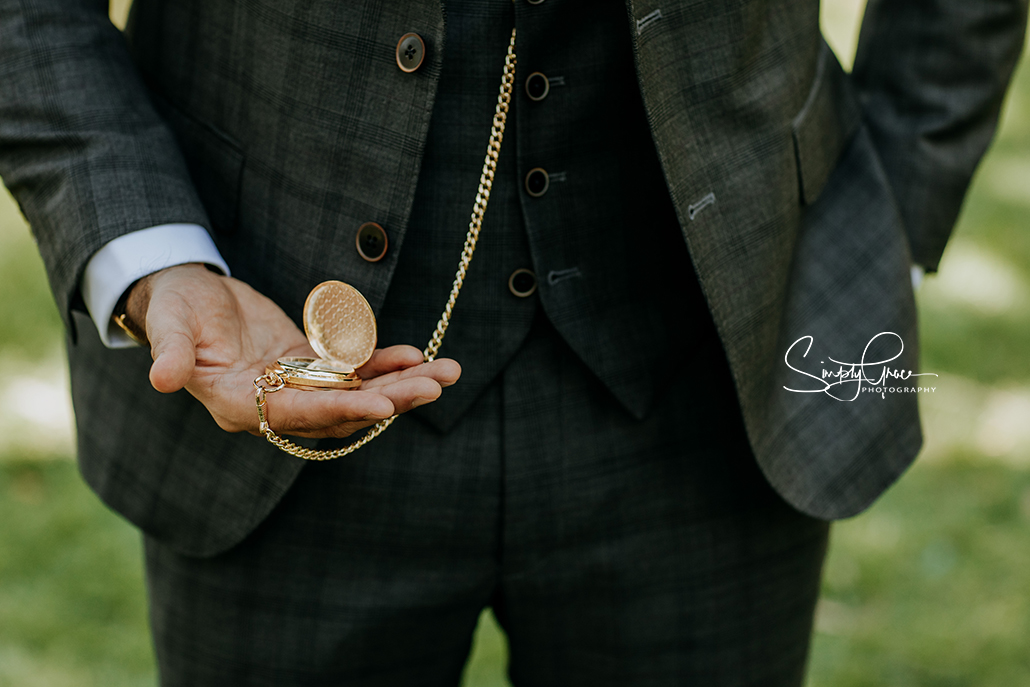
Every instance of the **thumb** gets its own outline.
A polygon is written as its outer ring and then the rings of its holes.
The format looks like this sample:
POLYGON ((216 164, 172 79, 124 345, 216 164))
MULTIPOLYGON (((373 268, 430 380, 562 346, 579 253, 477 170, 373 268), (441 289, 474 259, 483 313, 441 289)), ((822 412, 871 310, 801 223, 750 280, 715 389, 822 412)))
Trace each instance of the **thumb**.
POLYGON ((158 392, 171 393, 180 390, 188 383, 194 371, 196 359, 196 346, 193 332, 186 318, 180 313, 152 309, 148 314, 147 333, 151 342, 153 362, 149 376, 152 385, 158 392))

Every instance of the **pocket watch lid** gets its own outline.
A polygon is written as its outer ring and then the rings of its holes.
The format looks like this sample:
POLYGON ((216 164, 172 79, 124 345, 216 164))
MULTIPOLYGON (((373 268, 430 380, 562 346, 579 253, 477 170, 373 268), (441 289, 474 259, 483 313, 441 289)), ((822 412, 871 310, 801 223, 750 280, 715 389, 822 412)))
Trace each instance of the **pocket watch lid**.
POLYGON ((316 286, 307 297, 303 313, 303 322, 306 335, 311 346, 321 358, 346 364, 355 369, 366 363, 374 352, 377 339, 375 316, 369 304, 357 289, 341 281, 326 281, 316 286))

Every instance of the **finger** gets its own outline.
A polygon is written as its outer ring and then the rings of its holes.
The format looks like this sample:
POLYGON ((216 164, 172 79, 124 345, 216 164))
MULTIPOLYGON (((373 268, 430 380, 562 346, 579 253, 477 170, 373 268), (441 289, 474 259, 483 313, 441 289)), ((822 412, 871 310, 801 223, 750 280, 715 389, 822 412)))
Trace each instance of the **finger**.
MULTIPOLYGON (((381 393, 392 401, 394 411, 394 415, 402 414, 414 408, 438 399, 442 392, 442 388, 431 380, 423 378, 405 380, 376 389, 376 393, 381 393)), ((368 420, 345 422, 339 425, 311 430, 302 429, 291 432, 295 435, 314 438, 345 438, 364 428, 371 426, 381 420, 377 418, 368 420)))
POLYGON ((340 425, 365 423, 370 424, 394 415, 396 411, 391 400, 384 395, 371 392, 355 391, 306 391, 286 389, 266 397, 269 424, 273 430, 282 433, 316 437, 337 436, 326 430, 340 425))
POLYGON ((380 421, 363 421, 361 422, 350 422, 328 428, 324 428, 316 431, 303 431, 283 432, 290 435, 304 438, 321 439, 343 439, 351 436, 363 429, 370 427, 380 421))
POLYGON ((376 390, 385 385, 394 383, 400 380, 419 378, 427 378, 433 380, 442 387, 452 386, 461 376, 461 367, 457 362, 451 359, 439 359, 431 362, 384 374, 371 379, 365 379, 360 387, 364 390, 376 390))
POLYGON ((374 391, 347 391, 317 392, 286 390, 267 397, 269 422, 272 429, 280 433, 312 437, 344 437, 356 430, 439 398, 443 388, 434 380, 424 377, 415 377, 384 385, 374 391))
POLYGON ((396 345, 383 349, 376 350, 368 362, 357 370, 358 374, 364 379, 369 379, 398 370, 420 365, 425 361, 422 352, 412 346, 406 345, 396 345))
POLYGON ((154 362, 150 372, 150 380, 155 389, 163 393, 171 393, 184 387, 192 376, 196 361, 196 346, 192 329, 185 316, 171 308, 166 309, 150 308, 147 317, 147 333, 150 340, 154 362))
POLYGON ((437 400, 442 395, 442 386, 433 378, 417 376, 405 379, 399 379, 391 383, 382 384, 369 391, 387 397, 393 405, 396 413, 403 413, 421 405, 437 400))

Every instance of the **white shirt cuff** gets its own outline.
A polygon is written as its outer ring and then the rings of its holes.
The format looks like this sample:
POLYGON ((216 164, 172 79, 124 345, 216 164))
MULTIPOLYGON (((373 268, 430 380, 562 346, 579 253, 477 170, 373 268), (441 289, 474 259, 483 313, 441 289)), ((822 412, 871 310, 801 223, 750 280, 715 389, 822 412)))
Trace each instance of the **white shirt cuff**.
POLYGON ((912 264, 910 270, 913 290, 918 291, 925 275, 925 269, 923 266, 916 264, 912 264))
POLYGON ((125 291, 138 279, 171 266, 189 263, 203 263, 214 266, 228 276, 229 269, 207 231, 203 227, 193 224, 167 224, 133 232, 119 237, 104 245, 88 262, 80 286, 83 299, 104 344, 110 348, 123 348, 136 345, 111 319, 114 308, 125 291))

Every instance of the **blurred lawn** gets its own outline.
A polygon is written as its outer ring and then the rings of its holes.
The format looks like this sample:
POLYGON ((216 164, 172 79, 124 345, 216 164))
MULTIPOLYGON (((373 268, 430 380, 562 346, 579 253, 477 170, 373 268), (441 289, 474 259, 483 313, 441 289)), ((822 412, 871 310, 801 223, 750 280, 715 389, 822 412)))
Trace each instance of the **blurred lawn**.
MULTIPOLYGON (((810 687, 1006 686, 1030 684, 1030 325, 1030 68, 1024 63, 1009 98, 999 137, 979 172, 939 275, 928 278, 919 294, 924 370, 941 373, 936 394, 922 397, 928 441, 923 455, 907 476, 867 513, 835 526, 811 662, 810 687)), ((139 538, 131 528, 101 506, 81 482, 72 463, 66 385, 59 351, 61 330, 32 241, 12 201, 0 197, 0 405, 0 687, 123 687, 156 684, 146 625, 139 538)), ((504 686, 505 643, 488 613, 483 618, 465 680, 466 687, 504 686)), ((824 1, 824 26, 831 43, 849 64, 861 0, 824 1)), ((121 16, 127 3, 118 0, 112 13, 121 16)))

